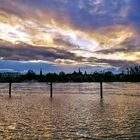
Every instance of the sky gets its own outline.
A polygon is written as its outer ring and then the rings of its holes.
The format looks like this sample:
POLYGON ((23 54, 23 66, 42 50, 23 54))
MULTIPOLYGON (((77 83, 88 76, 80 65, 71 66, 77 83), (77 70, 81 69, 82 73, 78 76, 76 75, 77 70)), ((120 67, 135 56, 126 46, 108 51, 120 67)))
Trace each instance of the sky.
POLYGON ((46 72, 61 72, 59 71, 71 72, 80 68, 89 72, 108 70, 115 72, 120 71, 135 65, 139 65, 140 61, 140 5, 140 0, 0 0, 0 71, 15 71, 24 72, 31 68, 38 73, 41 68, 46 72))

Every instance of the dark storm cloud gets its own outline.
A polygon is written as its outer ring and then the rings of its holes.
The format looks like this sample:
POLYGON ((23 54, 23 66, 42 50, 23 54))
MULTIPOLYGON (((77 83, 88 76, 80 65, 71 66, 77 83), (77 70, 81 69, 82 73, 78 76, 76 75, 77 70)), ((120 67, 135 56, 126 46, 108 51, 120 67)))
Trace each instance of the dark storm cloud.
POLYGON ((138 38, 132 37, 131 38, 127 38, 126 40, 119 44, 120 45, 113 48, 105 49, 104 49, 97 51, 94 53, 101 54, 107 54, 105 55, 109 54, 118 53, 119 52, 124 53, 139 52, 140 50, 140 40, 138 38))
POLYGON ((121 52, 124 53, 139 52, 140 50, 140 43, 136 43, 135 41, 129 40, 130 41, 126 41, 119 45, 122 45, 118 48, 113 48, 100 50, 95 52, 95 53, 100 54, 107 54, 105 55, 110 54, 121 52))
POLYGON ((140 45, 137 46, 133 44, 133 45, 130 44, 126 47, 122 48, 108 49, 99 51, 99 53, 106 54, 114 53, 121 52, 125 53, 138 52, 140 51, 140 45))
POLYGON ((93 62, 99 64, 107 64, 113 68, 113 67, 116 68, 123 69, 136 65, 138 65, 138 63, 132 61, 122 60, 117 60, 103 59, 98 59, 94 57, 91 57, 90 59, 89 57, 87 61, 89 62, 93 62))
POLYGON ((122 60, 114 60, 104 59, 100 59, 96 62, 106 63, 110 65, 111 66, 117 67, 120 68, 125 68, 135 65, 136 65, 138 64, 132 61, 122 60))
POLYGON ((6 60, 19 60, 23 61, 30 60, 41 60, 46 61, 55 62, 55 60, 59 59, 63 59, 70 60, 79 61, 83 59, 83 57, 76 56, 74 53, 69 52, 65 50, 54 48, 54 49, 50 47, 51 48, 47 47, 47 48, 45 47, 33 46, 25 44, 20 44, 17 46, 12 46, 12 43, 10 47, 5 45, 4 46, 0 46, 0 57, 1 57, 6 60))

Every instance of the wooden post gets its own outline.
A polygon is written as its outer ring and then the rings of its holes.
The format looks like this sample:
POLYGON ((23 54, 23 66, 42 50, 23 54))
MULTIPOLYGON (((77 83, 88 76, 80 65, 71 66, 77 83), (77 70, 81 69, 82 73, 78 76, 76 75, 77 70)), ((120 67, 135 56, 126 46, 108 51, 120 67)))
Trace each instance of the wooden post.
POLYGON ((100 85, 100 97, 102 100, 103 96, 103 85, 101 80, 100 85))
POLYGON ((11 89, 12 83, 10 81, 9 86, 9 98, 11 98, 11 89))
POLYGON ((50 98, 54 97, 53 96, 52 91, 52 82, 50 82, 50 98))

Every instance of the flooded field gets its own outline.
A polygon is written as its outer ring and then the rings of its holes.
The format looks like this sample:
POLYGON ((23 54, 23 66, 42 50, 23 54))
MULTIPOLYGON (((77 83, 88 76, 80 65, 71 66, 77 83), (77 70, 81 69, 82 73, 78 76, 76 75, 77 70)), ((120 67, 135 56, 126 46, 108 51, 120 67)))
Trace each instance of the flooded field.
POLYGON ((103 86, 104 87, 103 92, 104 98, 100 100, 100 94, 99 83, 66 83, 68 84, 61 83, 53 85, 53 99, 49 99, 49 85, 42 83, 43 84, 35 83, 16 83, 12 85, 12 97, 10 100, 8 97, 8 84, 0 84, 0 140, 64 140, 66 139, 75 140, 79 139, 84 140, 104 140, 108 139, 112 140, 117 139, 123 139, 136 140, 140 139, 140 83, 104 83, 103 86))

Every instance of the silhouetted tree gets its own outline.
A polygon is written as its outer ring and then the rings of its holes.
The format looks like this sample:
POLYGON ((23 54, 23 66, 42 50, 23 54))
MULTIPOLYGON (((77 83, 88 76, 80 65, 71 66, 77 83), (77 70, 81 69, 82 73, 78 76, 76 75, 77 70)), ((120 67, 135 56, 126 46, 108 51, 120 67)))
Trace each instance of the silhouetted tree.
POLYGON ((111 72, 110 71, 106 72, 100 71, 102 72, 97 72, 91 73, 89 74, 85 72, 84 74, 79 70, 78 72, 74 71, 73 73, 69 73, 67 74, 63 72, 58 73, 60 74, 52 73, 48 73, 45 75, 42 74, 42 70, 40 70, 40 74, 37 75, 33 70, 29 70, 26 74, 18 74, 18 76, 14 76, 10 75, 6 76, 2 76, 2 74, 0 74, 0 82, 7 82, 11 81, 15 82, 19 82, 31 80, 36 80, 40 82, 98 82, 102 81, 107 82, 140 82, 140 66, 134 66, 136 67, 131 67, 126 69, 127 73, 123 72, 116 74, 114 74, 111 72))

